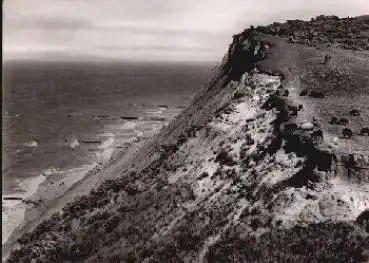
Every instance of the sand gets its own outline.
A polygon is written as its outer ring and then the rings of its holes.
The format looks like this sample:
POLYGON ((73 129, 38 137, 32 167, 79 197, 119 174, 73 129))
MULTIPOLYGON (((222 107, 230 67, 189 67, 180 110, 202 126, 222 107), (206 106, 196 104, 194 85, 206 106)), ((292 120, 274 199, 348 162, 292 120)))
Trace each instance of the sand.
MULTIPOLYGON (((3 262, 7 257, 10 249, 23 234, 32 230, 33 228, 56 212, 61 210, 67 203, 73 201, 76 196, 88 194, 95 187, 105 180, 119 176, 118 171, 128 169, 129 165, 138 151, 152 135, 159 130, 158 124, 150 130, 146 129, 145 136, 142 132, 139 134, 136 129, 139 124, 136 122, 128 121, 118 127, 116 131, 125 131, 118 133, 117 137, 114 133, 105 133, 101 134, 102 140, 101 144, 97 149, 94 160, 82 166, 62 171, 53 168, 46 170, 36 178, 31 180, 30 185, 32 189, 27 196, 22 196, 23 200, 41 201, 39 205, 27 204, 21 201, 16 200, 11 202, 19 202, 16 205, 12 204, 11 215, 14 220, 8 225, 3 228, 3 246, 2 250, 3 254, 2 258, 3 262)), ((74 142, 73 147, 79 147, 79 144, 74 142)))

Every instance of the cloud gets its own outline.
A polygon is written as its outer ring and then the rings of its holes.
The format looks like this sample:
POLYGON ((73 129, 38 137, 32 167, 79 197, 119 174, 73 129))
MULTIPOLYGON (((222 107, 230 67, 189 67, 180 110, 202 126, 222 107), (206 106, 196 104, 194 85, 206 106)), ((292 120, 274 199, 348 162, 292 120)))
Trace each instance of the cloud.
POLYGON ((233 34, 242 30, 252 24, 256 25, 282 20, 298 18, 307 18, 324 13, 342 16, 351 16, 369 13, 369 5, 367 0, 257 0, 188 0, 184 1, 164 0, 147 1, 143 0, 5 0, 4 4, 3 49, 5 58, 12 57, 36 56, 41 57, 52 54, 57 53, 59 57, 63 54, 67 57, 89 56, 102 58, 133 59, 141 60, 151 58, 178 60, 212 60, 220 58, 226 50, 233 34))
POLYGON ((27 30, 31 29, 54 30, 69 30, 84 29, 88 29, 93 27, 88 21, 81 19, 75 18, 71 18, 67 19, 59 17, 55 18, 47 16, 41 17, 43 16, 26 16, 19 19, 13 17, 7 20, 7 26, 12 30, 27 30))

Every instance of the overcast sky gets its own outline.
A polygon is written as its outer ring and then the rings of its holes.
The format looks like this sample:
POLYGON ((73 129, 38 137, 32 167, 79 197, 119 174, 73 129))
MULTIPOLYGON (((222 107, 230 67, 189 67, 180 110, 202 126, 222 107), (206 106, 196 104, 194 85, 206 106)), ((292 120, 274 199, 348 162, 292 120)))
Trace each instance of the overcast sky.
POLYGON ((353 16, 369 14, 369 0, 4 0, 3 7, 3 52, 4 59, 27 59, 31 58, 44 59, 79 59, 160 60, 210 61, 217 60, 223 56, 233 35, 252 24, 256 25, 289 19, 302 18, 308 19, 319 14, 336 14, 340 16, 353 16))

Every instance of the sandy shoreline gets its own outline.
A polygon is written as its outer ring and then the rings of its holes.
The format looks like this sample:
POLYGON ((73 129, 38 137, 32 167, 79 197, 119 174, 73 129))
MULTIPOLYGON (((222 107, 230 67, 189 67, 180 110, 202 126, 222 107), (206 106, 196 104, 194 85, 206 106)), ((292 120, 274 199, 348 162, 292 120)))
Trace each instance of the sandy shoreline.
MULTIPOLYGON (((38 177, 42 179, 32 188, 32 194, 25 196, 19 201, 24 209, 14 208, 17 215, 17 221, 13 225, 14 229, 9 230, 8 236, 2 246, 2 262, 9 256, 11 250, 15 248, 18 239, 25 233, 29 232, 40 223, 62 209, 67 203, 72 201, 78 196, 87 194, 104 180, 116 177, 120 175, 119 171, 127 170, 137 154, 138 150, 158 132, 160 128, 166 125, 167 121, 179 113, 181 110, 174 110, 160 109, 146 112, 146 117, 141 120, 136 121, 124 121, 124 123, 111 124, 105 127, 105 133, 99 134, 96 137, 100 144, 96 149, 95 155, 91 161, 77 167, 66 170, 62 170, 51 168, 38 177), (153 116, 160 118, 153 120, 153 116)), ((72 149, 78 147, 86 142, 75 139, 70 145, 72 149)))
POLYGON ((117 169, 121 167, 127 167, 135 155, 137 151, 147 140, 143 139, 133 142, 128 142, 125 138, 111 140, 112 136, 100 146, 101 151, 97 155, 101 161, 83 165, 74 169, 73 173, 68 173, 68 171, 56 173, 52 176, 39 175, 44 178, 39 183, 32 195, 26 197, 23 200, 41 201, 38 206, 28 204, 25 207, 23 220, 11 233, 2 247, 2 261, 6 260, 12 248, 16 245, 16 241, 25 233, 30 231, 41 222, 56 212, 61 210, 67 203, 72 201, 77 196, 87 194, 104 180, 118 176, 117 169))
MULTIPOLYGON (((178 114, 182 110, 177 110, 173 116, 164 116, 162 111, 159 112, 155 111, 153 115, 158 115, 166 121, 153 119, 146 117, 150 120, 132 121, 127 121, 122 124, 113 124, 106 129, 107 133, 98 134, 101 138, 100 143, 95 154, 90 163, 86 163, 78 167, 65 170, 60 170, 56 168, 51 168, 41 173, 38 177, 40 180, 31 179, 35 181, 30 195, 15 195, 22 198, 18 201, 22 206, 22 210, 17 207, 17 221, 13 230, 10 229, 5 241, 2 245, 2 263, 8 258, 12 250, 18 248, 17 240, 24 234, 31 231, 44 220, 51 217, 55 213, 61 210, 67 203, 71 202, 78 196, 89 194, 92 189, 97 187, 101 183, 106 180, 120 176, 120 172, 129 169, 134 160, 137 158, 139 150, 150 142, 163 126, 167 124, 168 119, 178 114)), ((71 143, 71 148, 80 147, 80 142, 76 140, 71 143)))

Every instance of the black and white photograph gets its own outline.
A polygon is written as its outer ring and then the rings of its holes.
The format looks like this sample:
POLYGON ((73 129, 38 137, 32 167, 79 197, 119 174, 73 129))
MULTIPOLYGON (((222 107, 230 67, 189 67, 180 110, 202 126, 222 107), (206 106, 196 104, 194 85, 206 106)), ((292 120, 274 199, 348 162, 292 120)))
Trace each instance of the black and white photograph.
POLYGON ((2 0, 2 263, 191 263, 350 263, 369 262, 369 0, 38 0, 2 0))

